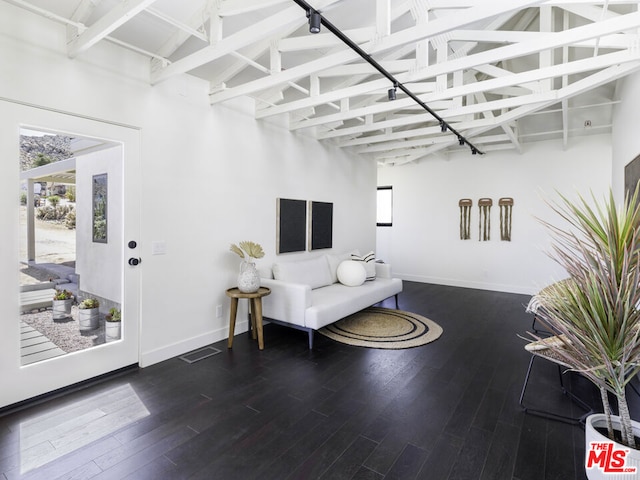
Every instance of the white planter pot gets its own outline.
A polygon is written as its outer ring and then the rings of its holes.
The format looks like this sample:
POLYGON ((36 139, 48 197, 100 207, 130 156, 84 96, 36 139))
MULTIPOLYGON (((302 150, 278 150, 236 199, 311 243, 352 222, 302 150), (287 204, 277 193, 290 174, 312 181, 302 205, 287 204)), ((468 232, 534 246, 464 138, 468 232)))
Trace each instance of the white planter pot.
POLYGON ((65 319, 71 317, 71 311, 73 299, 67 299, 65 300, 53 300, 52 304, 53 320, 60 320, 65 319))
POLYGON ((78 317, 79 327, 80 331, 87 331, 96 329, 99 325, 99 308, 93 308, 91 309, 78 309, 78 317))
MULTIPOLYGON (((594 414, 587 417, 585 425, 585 467, 588 480, 608 479, 609 480, 632 480, 640 478, 640 450, 633 450, 626 446, 611 440, 597 431, 596 427, 606 430, 606 418, 604 414, 594 414), (605 455, 602 448, 592 449, 592 443, 597 443, 611 449, 613 457, 611 462, 605 460, 605 455), (612 472, 605 472, 605 466, 615 470, 620 467, 636 469, 636 473, 612 472), (592 463, 591 468, 587 468, 589 463, 589 455, 592 455, 592 463), (594 458, 600 454, 600 461, 594 458), (589 454, 593 449, 594 453, 589 454)), ((632 428, 635 436, 640 438, 640 423, 632 421, 632 428)), ((618 416, 612 416, 612 421, 614 429, 620 431, 620 421, 618 416)))
POLYGON ((106 342, 110 342, 119 340, 121 336, 121 321, 115 322, 109 321, 105 321, 105 338, 106 342))

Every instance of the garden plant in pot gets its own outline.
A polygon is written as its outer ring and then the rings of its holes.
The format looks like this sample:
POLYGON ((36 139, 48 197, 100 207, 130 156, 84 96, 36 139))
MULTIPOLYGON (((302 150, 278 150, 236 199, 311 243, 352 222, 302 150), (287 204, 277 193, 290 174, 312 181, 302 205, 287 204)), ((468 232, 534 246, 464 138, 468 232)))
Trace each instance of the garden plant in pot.
POLYGON ((255 264, 251 259, 258 259, 264 257, 264 252, 260 244, 249 241, 241 241, 238 245, 231 244, 230 250, 240 256, 242 260, 240 268, 240 272, 238 276, 238 289, 244 293, 252 293, 257 292, 260 286, 260 278, 255 264))
POLYGON ((634 478, 630 470, 636 469, 640 477, 640 451, 633 436, 640 437, 640 423, 631 420, 626 394, 626 386, 640 370, 640 245, 640 209, 637 190, 631 198, 627 196, 622 207, 617 206, 611 192, 601 205, 594 200, 594 207, 582 197, 574 203, 563 196, 561 202, 551 207, 569 225, 565 229, 543 222, 550 230, 554 241, 551 255, 569 274, 567 281, 556 283, 546 289, 539 299, 542 307, 538 317, 563 340, 558 346, 551 347, 573 369, 593 382, 600 391, 604 413, 591 415, 585 420, 586 452, 585 466, 588 478, 634 478), (609 392, 616 399, 612 406, 609 401, 609 392), (617 407, 618 415, 612 415, 612 407, 617 407), (605 431, 603 436, 596 428, 605 431))
POLYGON ((108 342, 119 340, 121 335, 121 311, 113 306, 105 317, 105 341, 108 342))
POLYGON ((99 325, 99 301, 94 298, 87 298, 78 305, 78 319, 80 332, 81 331, 95 330, 99 325))
POLYGON ((52 307, 53 321, 63 320, 71 317, 71 311, 74 298, 72 293, 67 290, 63 289, 64 290, 57 290, 53 297, 52 307))

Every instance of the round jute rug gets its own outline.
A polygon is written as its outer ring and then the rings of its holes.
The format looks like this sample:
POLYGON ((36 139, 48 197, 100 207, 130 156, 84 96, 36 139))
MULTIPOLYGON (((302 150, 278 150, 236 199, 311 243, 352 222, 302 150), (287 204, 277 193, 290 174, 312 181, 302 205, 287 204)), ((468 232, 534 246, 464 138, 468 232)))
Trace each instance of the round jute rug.
POLYGON ((370 307, 322 328, 318 332, 336 341, 350 345, 382 349, 405 349, 423 345, 438 339, 443 331, 438 324, 422 316, 405 311, 376 307, 370 307))

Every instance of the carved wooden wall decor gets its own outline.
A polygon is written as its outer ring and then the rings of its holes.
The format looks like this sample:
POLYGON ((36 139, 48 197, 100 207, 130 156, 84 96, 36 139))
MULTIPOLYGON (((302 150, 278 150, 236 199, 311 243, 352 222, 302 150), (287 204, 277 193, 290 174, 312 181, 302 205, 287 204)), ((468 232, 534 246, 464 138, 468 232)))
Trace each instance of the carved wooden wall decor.
POLYGON ((473 203, 471 199, 459 199, 460 217, 460 239, 465 240, 470 239, 470 224, 471 208, 473 203))
POLYGON ((514 203, 513 198, 508 197, 504 197, 499 199, 500 214, 500 220, 501 240, 507 241, 511 240, 512 209, 514 203))
POLYGON ((486 241, 490 240, 490 215, 491 207, 493 203, 492 199, 488 198, 481 198, 478 200, 479 212, 479 241, 486 241))

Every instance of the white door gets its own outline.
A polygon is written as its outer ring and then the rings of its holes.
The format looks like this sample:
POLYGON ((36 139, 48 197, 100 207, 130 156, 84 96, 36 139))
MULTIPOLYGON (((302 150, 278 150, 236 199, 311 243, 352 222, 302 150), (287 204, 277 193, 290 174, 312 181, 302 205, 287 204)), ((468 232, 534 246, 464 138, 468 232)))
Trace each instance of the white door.
MULTIPOLYGON (((0 269, 2 281, 0 291, 0 408, 17 403, 124 367, 137 364, 139 357, 139 300, 140 266, 128 264, 130 258, 138 259, 140 247, 130 248, 130 241, 139 242, 140 131, 135 128, 0 100, 0 255, 0 269), (110 286, 117 285, 116 295, 123 315, 121 340, 31 363, 21 360, 21 331, 18 269, 20 257, 20 186, 19 149, 21 128, 84 138, 103 140, 121 152, 122 163, 117 175, 109 175, 110 189, 112 195, 108 203, 111 209, 109 221, 119 223, 108 231, 116 233, 97 239, 104 245, 118 246, 120 253, 101 265, 99 260, 85 260, 85 285, 108 282, 110 286), (105 270, 112 273, 98 278, 105 270)), ((105 177, 93 176, 95 181, 105 177)))

